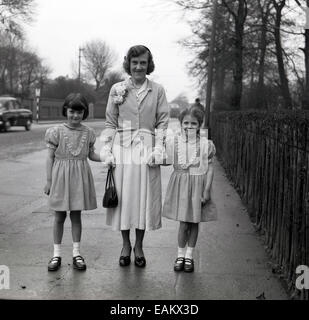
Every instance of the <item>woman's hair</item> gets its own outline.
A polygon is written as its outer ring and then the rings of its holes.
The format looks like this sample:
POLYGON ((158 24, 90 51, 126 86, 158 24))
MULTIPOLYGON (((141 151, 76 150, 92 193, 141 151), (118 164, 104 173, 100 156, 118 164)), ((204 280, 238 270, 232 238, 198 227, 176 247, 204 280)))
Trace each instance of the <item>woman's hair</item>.
POLYGON ((83 120, 84 120, 88 117, 89 113, 89 108, 88 103, 86 99, 82 94, 78 93, 70 93, 65 99, 64 103, 62 107, 62 115, 65 117, 67 117, 67 109, 70 108, 74 110, 84 110, 83 120))
POLYGON ((196 118, 198 120, 199 126, 200 127, 201 127, 204 119, 204 113, 200 108, 196 107, 191 107, 191 108, 183 110, 180 114, 178 118, 180 122, 181 125, 185 116, 188 115, 189 115, 196 118))
POLYGON ((146 53, 148 53, 148 66, 146 74, 148 75, 153 72, 155 67, 152 54, 151 52, 146 46, 142 45, 135 45, 137 46, 132 46, 128 51, 126 56, 124 57, 123 66, 124 69, 127 74, 131 75, 130 68, 131 58, 134 57, 138 57, 143 54, 146 53))

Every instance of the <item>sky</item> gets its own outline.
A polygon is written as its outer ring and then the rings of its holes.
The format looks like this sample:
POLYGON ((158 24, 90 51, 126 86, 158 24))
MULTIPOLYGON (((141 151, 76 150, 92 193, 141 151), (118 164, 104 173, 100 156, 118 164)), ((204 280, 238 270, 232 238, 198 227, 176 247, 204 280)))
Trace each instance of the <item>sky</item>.
POLYGON ((78 48, 90 40, 103 40, 115 51, 118 59, 114 66, 120 71, 123 59, 130 46, 138 44, 146 45, 152 51, 156 68, 149 78, 164 86, 169 102, 181 93, 185 93, 191 103, 196 98, 197 90, 195 80, 187 74, 186 64, 190 58, 188 51, 176 42, 191 34, 189 25, 184 18, 182 10, 168 0, 51 0, 37 0, 36 16, 32 24, 26 27, 27 36, 29 43, 52 69, 51 77, 54 78, 61 75, 73 76, 74 65, 78 66, 78 48))

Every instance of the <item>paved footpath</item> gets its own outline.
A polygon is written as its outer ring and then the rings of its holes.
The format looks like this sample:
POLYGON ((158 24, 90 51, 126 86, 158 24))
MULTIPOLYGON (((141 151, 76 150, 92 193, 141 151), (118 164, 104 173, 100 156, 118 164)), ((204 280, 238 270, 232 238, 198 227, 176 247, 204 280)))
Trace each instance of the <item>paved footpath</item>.
MULTIPOLYGON (((105 224, 105 210, 101 205, 105 184, 106 170, 100 163, 90 162, 94 174, 99 209, 83 213, 82 255, 85 257, 88 267, 86 272, 79 272, 72 269, 72 244, 69 217, 66 221, 63 243, 63 263, 61 269, 53 273, 47 271, 47 263, 52 253, 52 233, 53 215, 46 206, 46 198, 42 192, 45 176, 45 160, 46 150, 25 155, 12 161, 1 161, 0 188, 1 204, 0 209, 0 265, 8 265, 10 272, 10 289, 0 289, 0 298, 9 299, 102 299, 106 300, 141 299, 188 299, 227 299, 254 300, 263 293, 266 299, 286 300, 288 298, 276 275, 272 274, 263 245, 249 220, 247 212, 236 192, 227 179, 223 170, 217 160, 215 164, 214 194, 219 216, 218 221, 201 224, 199 237, 195 254, 195 272, 191 274, 173 272, 173 265, 177 249, 177 233, 178 223, 163 218, 161 230, 146 232, 144 246, 147 265, 145 269, 136 268, 133 264, 125 268, 119 267, 118 262, 122 243, 120 233, 111 231, 105 224)), ((163 197, 172 167, 162 167, 163 197)), ((100 148, 99 140, 95 147, 100 148)))

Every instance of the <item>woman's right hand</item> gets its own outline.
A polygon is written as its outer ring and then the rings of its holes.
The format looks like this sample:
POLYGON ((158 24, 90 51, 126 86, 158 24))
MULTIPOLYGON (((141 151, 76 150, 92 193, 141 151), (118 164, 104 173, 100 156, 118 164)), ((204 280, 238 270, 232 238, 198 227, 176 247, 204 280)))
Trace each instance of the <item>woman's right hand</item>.
POLYGON ((51 182, 47 181, 47 182, 44 188, 44 192, 47 196, 48 195, 50 194, 51 182))
POLYGON ((110 166, 115 167, 115 159, 112 153, 109 153, 105 159, 104 164, 110 166))

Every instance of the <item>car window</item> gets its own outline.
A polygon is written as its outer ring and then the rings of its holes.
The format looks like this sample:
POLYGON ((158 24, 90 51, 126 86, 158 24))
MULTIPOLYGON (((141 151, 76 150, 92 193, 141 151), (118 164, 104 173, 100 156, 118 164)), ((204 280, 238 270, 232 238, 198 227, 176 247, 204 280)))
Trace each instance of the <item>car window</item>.
POLYGON ((8 107, 6 103, 4 102, 6 101, 0 101, 0 108, 3 112, 3 110, 7 110, 7 106, 8 107))
POLYGON ((22 107, 19 101, 17 99, 15 102, 15 108, 17 109, 21 109, 22 107))
POLYGON ((10 100, 11 101, 7 101, 6 106, 7 104, 7 109, 10 110, 14 110, 15 109, 14 102, 10 100))

